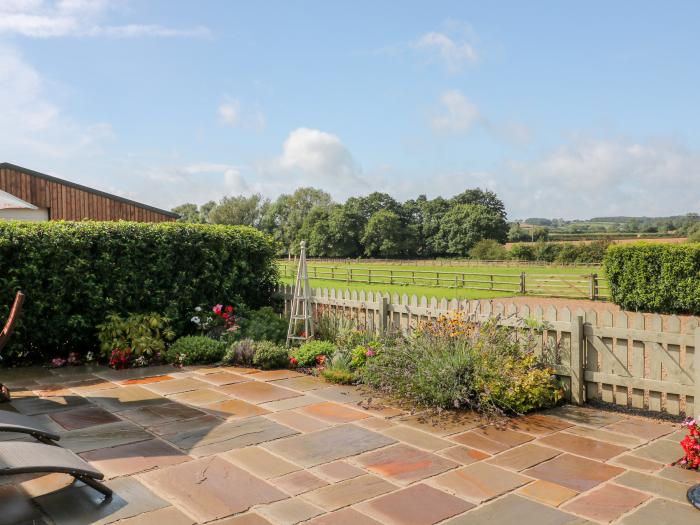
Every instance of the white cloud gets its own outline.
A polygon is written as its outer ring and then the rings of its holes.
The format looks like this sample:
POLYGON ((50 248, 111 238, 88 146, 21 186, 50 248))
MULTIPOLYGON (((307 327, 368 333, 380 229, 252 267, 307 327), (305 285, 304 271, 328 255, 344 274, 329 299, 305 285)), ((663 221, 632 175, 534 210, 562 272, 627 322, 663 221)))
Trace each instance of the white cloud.
POLYGON ((448 72, 453 74, 461 72, 466 64, 471 63, 476 63, 479 58, 478 54, 474 47, 470 43, 465 40, 456 40, 442 32, 437 32, 433 31, 422 35, 413 45, 416 49, 423 50, 436 55, 436 58, 441 61, 446 68, 448 72))
POLYGON ((221 118, 225 123, 229 125, 234 126, 238 124, 240 119, 240 102, 237 100, 232 100, 232 101, 221 103, 218 109, 218 112, 221 118))
POLYGON ((120 26, 101 25, 100 21, 114 5, 115 1, 105 0, 61 0, 50 2, 39 0, 8 0, 0 2, 0 34, 14 34, 36 38, 45 38, 75 36, 100 36, 121 38, 136 37, 207 37, 211 32, 204 26, 181 29, 171 28, 156 24, 131 24, 120 26))
POLYGON ((241 111, 241 102, 237 99, 228 99, 219 105, 218 110, 219 116, 224 123, 233 127, 238 127, 251 128, 259 132, 263 131, 266 126, 266 120, 264 114, 259 110, 241 111))
POLYGON ((480 118, 479 109, 462 94, 457 90, 448 90, 443 93, 440 98, 440 112, 432 117, 430 123, 434 131, 446 133, 460 133, 469 131, 472 127, 480 118))

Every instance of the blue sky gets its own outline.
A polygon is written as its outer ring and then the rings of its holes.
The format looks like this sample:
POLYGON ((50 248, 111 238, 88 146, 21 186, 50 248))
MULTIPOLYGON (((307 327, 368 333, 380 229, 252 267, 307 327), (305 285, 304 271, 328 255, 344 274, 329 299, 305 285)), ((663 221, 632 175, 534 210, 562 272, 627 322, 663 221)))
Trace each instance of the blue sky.
POLYGON ((323 188, 339 200, 379 189, 404 200, 420 194, 449 196, 472 186, 491 188, 503 198, 511 217, 681 214, 700 211, 700 38, 697 28, 700 6, 698 2, 498 2, 280 1, 276 2, 104 0, 0 0, 0 159, 166 208, 188 201, 202 202, 227 195, 259 192, 271 198, 305 184, 323 188))

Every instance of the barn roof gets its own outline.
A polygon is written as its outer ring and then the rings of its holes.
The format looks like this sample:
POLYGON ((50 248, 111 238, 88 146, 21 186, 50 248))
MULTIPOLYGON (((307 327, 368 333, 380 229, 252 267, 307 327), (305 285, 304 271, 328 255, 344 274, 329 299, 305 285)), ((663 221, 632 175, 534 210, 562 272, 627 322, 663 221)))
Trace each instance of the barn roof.
MULTIPOLYGON (((1 162, 0 168, 10 169, 24 173, 30 176, 40 178, 45 180, 81 190, 90 193, 145 209, 174 218, 179 218, 179 214, 167 210, 161 209, 141 203, 122 197, 88 187, 49 175, 32 170, 7 162, 1 162)), ((19 201, 24 202, 9 194, 8 195, 19 201)))

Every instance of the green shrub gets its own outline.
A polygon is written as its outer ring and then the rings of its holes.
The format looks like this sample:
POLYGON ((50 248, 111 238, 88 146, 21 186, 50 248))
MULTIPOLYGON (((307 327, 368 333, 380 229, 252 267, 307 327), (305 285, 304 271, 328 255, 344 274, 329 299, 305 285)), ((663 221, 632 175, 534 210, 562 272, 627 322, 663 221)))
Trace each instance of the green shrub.
POLYGON ((517 260, 528 261, 534 261, 536 257, 535 254, 534 247, 530 244, 516 244, 512 246, 509 252, 510 258, 517 260))
POLYGON ((251 339, 244 339, 230 344, 224 356, 223 361, 227 363, 245 366, 252 366, 254 363, 254 359, 256 348, 256 343, 251 339))
POLYGON ((300 347, 293 349, 289 355, 297 360, 297 365, 301 367, 307 367, 315 365, 318 356, 332 357, 336 349, 335 345, 327 341, 314 340, 304 343, 300 347))
POLYGON ((321 306, 315 313, 314 322, 315 335, 318 339, 332 342, 338 344, 339 340, 356 330, 356 321, 343 313, 328 307, 321 306))
POLYGON ((241 320, 241 327, 242 336, 251 339, 258 341, 266 340, 281 344, 286 341, 288 325, 288 320, 283 318, 270 307, 264 307, 258 310, 250 312, 245 320, 241 320))
POLYGON ((624 309, 636 311, 648 311, 660 313, 683 313, 695 315, 700 314, 700 243, 690 244, 670 244, 636 243, 634 244, 614 245, 608 249, 605 259, 604 266, 609 283, 612 301, 624 309))
POLYGON ((481 260, 485 261, 504 260, 508 258, 508 253, 504 245, 493 239, 483 239, 474 245, 469 252, 469 257, 473 259, 481 260))
POLYGON ((343 349, 338 349, 331 358, 327 360, 325 368, 321 372, 321 376, 329 382, 339 384, 354 384, 357 380, 356 375, 351 366, 351 353, 343 349))
POLYGON ((207 364, 221 361, 224 356, 226 349, 225 344, 205 336, 186 336, 178 339, 170 346, 166 353, 166 359, 168 362, 182 365, 201 364, 207 364))
POLYGON ((177 334, 192 332, 189 312, 197 304, 245 304, 255 308, 269 304, 277 281, 274 247, 269 237, 252 228, 178 223, 84 222, 53 221, 40 223, 0 221, 0 318, 6 318, 15 292, 20 289, 28 296, 15 333, 4 351, 4 365, 32 361, 46 361, 73 351, 83 353, 98 349, 97 327, 110 312, 118 314, 155 312, 173 319, 173 328, 177 334))
POLYGON ((265 370, 269 369, 286 368, 289 363, 289 357, 287 349, 271 341, 259 341, 255 343, 255 353, 253 359, 253 365, 261 368, 265 370))
POLYGON ((375 356, 379 353, 382 347, 381 343, 377 341, 371 341, 369 343, 355 347, 352 352, 351 355, 350 367, 354 370, 364 367, 368 359, 369 358, 375 356))
POLYGON ((108 357, 114 349, 124 350, 129 348, 134 356, 149 359, 165 351, 166 343, 172 341, 175 337, 175 333, 170 326, 170 319, 156 313, 147 314, 132 314, 127 317, 123 318, 116 314, 109 315, 106 322, 97 326, 100 349, 104 357, 108 357))

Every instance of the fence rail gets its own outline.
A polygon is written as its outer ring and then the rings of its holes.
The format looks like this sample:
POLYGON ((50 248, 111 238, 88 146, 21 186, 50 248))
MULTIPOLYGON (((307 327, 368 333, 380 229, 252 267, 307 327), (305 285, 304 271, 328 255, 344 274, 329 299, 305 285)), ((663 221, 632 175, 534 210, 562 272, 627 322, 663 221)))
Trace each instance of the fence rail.
MULTIPOLYGON (((539 296, 573 298, 604 299, 610 298, 607 280, 594 273, 582 275, 574 274, 528 274, 523 272, 518 274, 495 274, 432 270, 405 270, 401 269, 322 265, 311 264, 307 268, 310 279, 356 284, 416 286, 471 290, 491 291, 539 296)), ((295 278, 297 269, 293 264, 283 263, 279 265, 285 278, 295 278)))
MULTIPOLYGON (((365 264, 389 264, 399 266, 442 266, 451 267, 455 266, 464 267, 480 267, 484 266, 503 267, 535 267, 542 268, 546 267, 559 268, 598 268, 602 267, 602 263, 552 263, 540 261, 498 260, 454 259, 382 259, 370 258, 366 259, 360 258, 351 259, 345 258, 313 258, 307 257, 307 261, 311 263, 329 263, 342 265, 365 264)), ((296 256, 291 256, 286 259, 280 259, 280 263, 296 263, 296 256)))
MULTIPOLYGON (((325 289, 313 291, 312 307, 316 313, 321 308, 330 309, 357 320, 362 325, 372 330, 411 330, 418 322, 437 318, 441 314, 459 311, 479 321, 496 317, 500 325, 517 326, 523 319, 533 319, 541 322, 543 327, 539 349, 556 348, 556 352, 547 354, 549 362, 561 379, 568 398, 577 405, 589 400, 599 400, 624 406, 672 414, 700 415, 700 318, 655 315, 629 312, 599 312, 550 307, 546 309, 496 301, 430 299, 372 292, 325 289)), ((285 299, 285 312, 289 312, 292 290, 288 285, 279 289, 285 299)))

